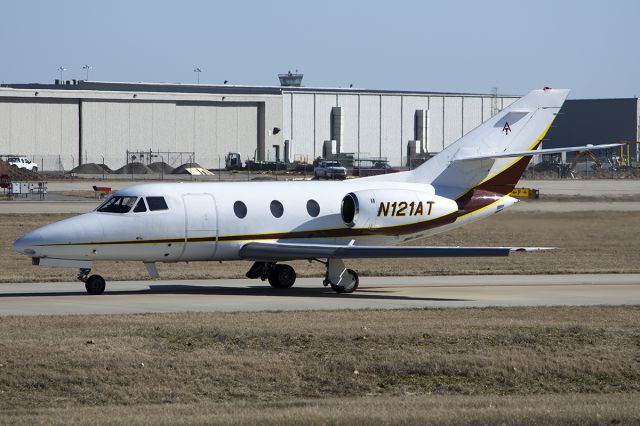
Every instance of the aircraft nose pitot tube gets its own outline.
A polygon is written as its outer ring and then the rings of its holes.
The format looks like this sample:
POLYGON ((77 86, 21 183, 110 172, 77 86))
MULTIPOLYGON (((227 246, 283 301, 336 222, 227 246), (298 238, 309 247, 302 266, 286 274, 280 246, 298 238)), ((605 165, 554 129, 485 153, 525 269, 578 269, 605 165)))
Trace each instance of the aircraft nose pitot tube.
POLYGON ((341 215, 346 226, 356 229, 366 229, 373 230, 389 229, 396 233, 404 233, 406 226, 406 232, 411 232, 416 225, 424 224, 430 221, 450 217, 451 221, 455 220, 455 214, 458 210, 457 203, 453 200, 429 193, 413 190, 381 189, 379 190, 365 190, 348 193, 342 200, 341 215))

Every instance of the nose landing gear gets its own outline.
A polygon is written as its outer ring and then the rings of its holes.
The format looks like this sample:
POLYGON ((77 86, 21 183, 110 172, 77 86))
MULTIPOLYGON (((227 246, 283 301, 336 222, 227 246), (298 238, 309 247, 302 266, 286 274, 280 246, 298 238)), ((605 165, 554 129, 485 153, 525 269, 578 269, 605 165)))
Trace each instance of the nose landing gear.
POLYGON ((85 287, 87 292, 92 295, 99 295, 103 293, 106 286, 106 282, 102 276, 96 274, 89 276, 91 269, 85 268, 81 268, 79 271, 78 279, 85 283, 85 287))

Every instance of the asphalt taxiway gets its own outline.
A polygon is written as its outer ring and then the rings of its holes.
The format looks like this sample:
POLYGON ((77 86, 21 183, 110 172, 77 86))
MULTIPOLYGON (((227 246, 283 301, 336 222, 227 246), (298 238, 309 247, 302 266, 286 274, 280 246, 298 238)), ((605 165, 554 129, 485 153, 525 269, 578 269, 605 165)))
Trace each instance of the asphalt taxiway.
POLYGON ((273 289, 261 281, 238 279, 163 281, 131 281, 109 282, 104 295, 94 296, 86 294, 82 282, 38 283, 0 283, 0 315, 85 314, 160 313, 166 312, 211 311, 318 310, 336 309, 395 308, 438 308, 506 306, 597 305, 621 305, 640 304, 640 274, 582 274, 578 275, 517 275, 404 277, 362 277, 359 290, 352 294, 336 294, 329 288, 321 287, 320 278, 299 278, 294 287, 286 290, 273 289))

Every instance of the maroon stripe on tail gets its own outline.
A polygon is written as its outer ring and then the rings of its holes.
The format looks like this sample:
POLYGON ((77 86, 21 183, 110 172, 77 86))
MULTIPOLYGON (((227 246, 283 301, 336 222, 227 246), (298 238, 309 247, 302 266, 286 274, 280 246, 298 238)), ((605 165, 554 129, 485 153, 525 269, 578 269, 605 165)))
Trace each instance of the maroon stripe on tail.
MULTIPOLYGON (((516 161, 514 164, 491 178, 481 183, 456 199, 461 214, 465 214, 486 206, 511 193, 517 184, 533 156, 524 156, 516 161)), ((531 148, 536 149, 540 143, 531 148)))

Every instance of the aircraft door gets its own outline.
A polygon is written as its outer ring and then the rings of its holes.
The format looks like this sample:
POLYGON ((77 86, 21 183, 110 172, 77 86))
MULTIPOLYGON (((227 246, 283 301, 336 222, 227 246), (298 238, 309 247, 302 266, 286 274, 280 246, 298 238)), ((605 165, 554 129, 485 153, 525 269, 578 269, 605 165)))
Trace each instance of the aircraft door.
POLYGON ((217 215, 215 201, 211 194, 185 194, 183 197, 185 213, 185 247, 181 259, 185 261, 210 260, 214 257, 216 249, 218 235, 217 228, 217 215))

